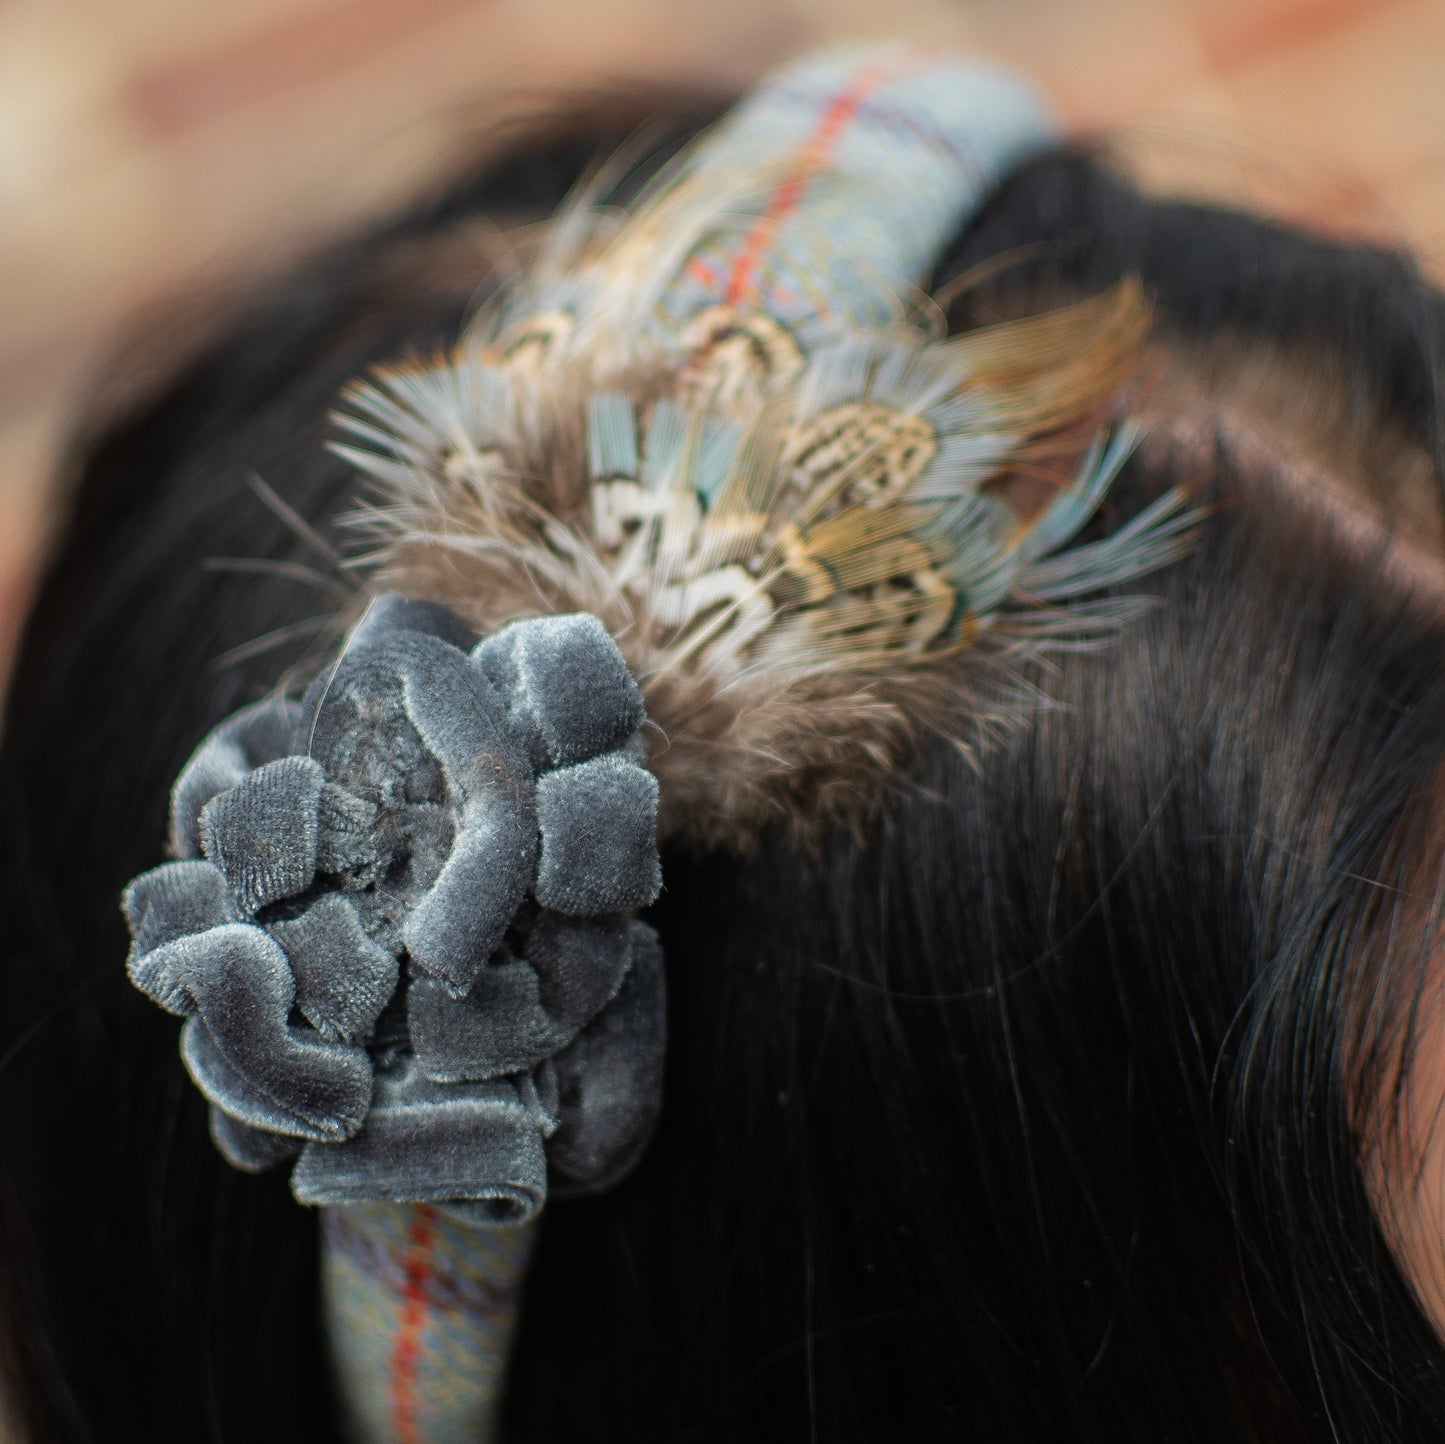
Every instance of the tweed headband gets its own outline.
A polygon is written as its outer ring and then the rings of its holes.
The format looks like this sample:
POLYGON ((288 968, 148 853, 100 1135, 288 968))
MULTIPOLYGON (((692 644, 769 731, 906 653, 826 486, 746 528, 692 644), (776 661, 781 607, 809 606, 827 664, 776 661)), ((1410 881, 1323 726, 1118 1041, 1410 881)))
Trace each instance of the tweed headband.
POLYGON ((623 215, 582 196, 559 216, 532 270, 476 316, 453 352, 434 363, 380 371, 347 393, 338 448, 366 474, 371 603, 303 697, 268 697, 221 723, 182 771, 173 793, 169 861, 133 881, 124 897, 135 985, 183 1019, 181 1058, 210 1105, 214 1142, 242 1170, 287 1166, 296 1199, 324 1209, 324 1286, 337 1366, 359 1438, 439 1441, 485 1437, 491 1426, 533 1223, 549 1195, 609 1187, 638 1160, 661 1108, 665 1007, 662 949, 641 914, 659 893, 658 836, 704 846, 742 846, 763 827, 825 825, 893 764, 909 730, 970 695, 981 727, 1001 713, 983 683, 1025 654, 1104 640, 1138 610, 1133 599, 1098 594, 1167 563, 1184 544, 1190 517, 1172 493, 1107 540, 1075 544, 1130 450, 1133 430, 1109 408, 1137 361, 1145 308, 1131 287, 1063 312, 946 341, 919 287, 992 184, 1051 135, 1030 89, 1007 74, 936 51, 887 46, 828 51, 784 68, 699 141, 623 215), (998 482, 1058 436, 1081 438, 1054 496, 1022 511, 998 482))

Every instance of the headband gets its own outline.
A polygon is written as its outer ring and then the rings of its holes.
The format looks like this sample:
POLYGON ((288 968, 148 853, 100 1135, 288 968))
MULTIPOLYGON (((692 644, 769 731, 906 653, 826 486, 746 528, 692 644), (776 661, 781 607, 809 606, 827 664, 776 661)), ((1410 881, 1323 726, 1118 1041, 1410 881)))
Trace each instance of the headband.
POLYGON ((1108 410, 1136 366, 1147 317, 1130 286, 1063 312, 941 341, 920 285, 996 179, 1050 138, 1033 92, 1009 75, 938 52, 893 46, 829 51, 783 69, 705 136, 622 216, 583 197, 562 212, 528 275, 481 312, 451 356, 378 374, 348 392, 340 447, 375 485, 365 508, 374 598, 302 698, 268 698, 224 721, 189 761, 173 790, 169 860, 126 890, 132 981, 184 1021, 180 1055, 210 1105, 215 1144, 240 1169, 287 1164, 296 1199, 323 1208, 323 1287, 337 1366, 358 1438, 437 1441, 485 1437, 491 1426, 534 1221, 549 1195, 610 1187, 641 1155, 660 1108, 666 999, 659 939, 639 916, 661 887, 656 838, 741 847, 764 826, 816 827, 845 816, 916 728, 957 716, 960 695, 984 730, 1006 715, 1018 657, 1104 639, 1138 610, 1138 600, 1096 595, 1178 556, 1191 518, 1173 493, 1105 540, 1072 545, 1130 451, 1133 431, 1108 410), (1042 505, 1021 512, 997 484, 1013 468, 1078 436, 1073 472, 1042 505))

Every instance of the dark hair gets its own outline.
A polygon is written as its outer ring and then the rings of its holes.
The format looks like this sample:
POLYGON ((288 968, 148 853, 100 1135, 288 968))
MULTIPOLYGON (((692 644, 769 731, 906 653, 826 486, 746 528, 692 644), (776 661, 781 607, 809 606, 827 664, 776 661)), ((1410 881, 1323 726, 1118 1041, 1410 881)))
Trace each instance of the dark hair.
MULTIPOLYGON (((507 1425, 518 1440, 773 1439, 1436 1440, 1445 1426, 1445 1355, 1385 1244, 1360 1167, 1360 1090, 1384 1085, 1399 1020, 1421 995, 1428 942, 1418 892, 1433 887, 1445 708, 1441 616, 1395 578, 1385 541, 1362 551, 1299 491, 1262 485, 1223 430, 1141 450, 1094 526, 1109 531, 1170 485, 1187 483, 1209 515, 1193 555, 1149 582, 1160 603, 1106 650, 1067 656, 1036 678, 1049 700, 980 759, 941 740, 923 743, 863 836, 839 833, 812 850, 767 838, 754 856, 665 854, 666 894, 651 914, 668 956, 671 1042, 663 1124, 641 1167, 612 1194, 550 1207, 524 1305, 507 1425)), ((168 784, 205 728, 305 660, 332 600, 289 569, 218 570, 208 557, 326 565, 250 484, 256 474, 325 537, 353 497, 353 473, 324 450, 328 410, 342 384, 376 359, 425 350, 453 335, 477 294, 475 272, 430 268, 417 246, 478 209, 549 209, 583 164, 578 146, 529 151, 424 215, 314 263, 154 401, 111 428, 87 453, 11 685, 0 779, 0 1316, 8 1373, 32 1440, 325 1440, 337 1434, 316 1307, 316 1228, 277 1176, 244 1178, 222 1163, 177 1056, 175 1026, 126 981, 119 889, 158 858, 168 784)), ((1146 199, 1091 155, 1062 151, 1011 176, 939 268, 938 285, 1013 250, 1017 263, 967 294, 954 323, 1139 274, 1174 345, 1230 337, 1336 358, 1371 426, 1442 462, 1437 363, 1445 310, 1407 261, 1205 206, 1146 199)))

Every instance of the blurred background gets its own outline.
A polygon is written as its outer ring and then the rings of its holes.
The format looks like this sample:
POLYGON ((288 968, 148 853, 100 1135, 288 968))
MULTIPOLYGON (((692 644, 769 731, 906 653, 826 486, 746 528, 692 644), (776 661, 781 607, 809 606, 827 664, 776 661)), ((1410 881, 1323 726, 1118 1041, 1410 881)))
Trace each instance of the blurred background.
POLYGON ((571 95, 614 87, 733 88, 811 43, 846 36, 900 34, 987 51, 1031 73, 1074 131, 1107 133, 1134 172, 1158 189, 1231 199, 1339 234, 1410 244, 1435 273, 1445 275, 1445 0, 339 0, 0 0, 0 674, 44 546, 47 495, 58 445, 79 415, 101 405, 94 386, 119 338, 146 329, 174 354, 194 345, 206 313, 195 297, 235 295, 327 237, 398 207, 456 163, 462 141, 508 118, 531 117, 571 95))

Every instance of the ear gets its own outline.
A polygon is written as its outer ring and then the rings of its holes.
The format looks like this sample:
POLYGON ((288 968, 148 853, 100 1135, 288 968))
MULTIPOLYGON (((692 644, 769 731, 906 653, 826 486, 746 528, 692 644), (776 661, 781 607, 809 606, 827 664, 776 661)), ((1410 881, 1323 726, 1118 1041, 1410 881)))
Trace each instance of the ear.
POLYGON ((1395 1260, 1437 1335, 1445 1341, 1445 950, 1441 944, 1441 924, 1445 917, 1445 862, 1440 855, 1439 800, 1445 788, 1444 765, 1419 810, 1429 815, 1416 826, 1427 862, 1407 860, 1402 871, 1416 884, 1401 893, 1390 924, 1394 950, 1419 963, 1414 974, 1395 965, 1402 978, 1380 978, 1377 969, 1367 969, 1370 996, 1358 1001, 1347 1063, 1363 1175, 1374 1213, 1395 1260))

